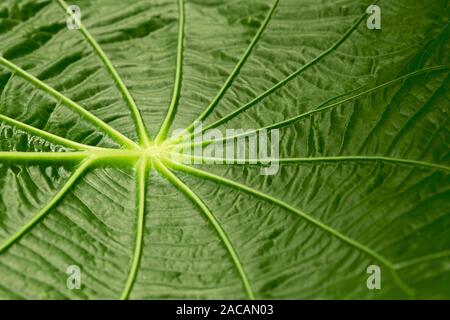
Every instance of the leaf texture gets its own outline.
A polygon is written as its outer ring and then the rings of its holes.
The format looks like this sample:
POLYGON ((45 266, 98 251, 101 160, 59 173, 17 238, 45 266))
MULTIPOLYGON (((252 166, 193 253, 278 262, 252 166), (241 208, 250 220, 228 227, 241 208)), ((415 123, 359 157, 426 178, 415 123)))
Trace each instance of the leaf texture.
MULTIPOLYGON (((450 299, 450 246, 449 23, 449 1, 381 0, 382 30, 369 30, 366 25, 368 1, 258 0, 142 0, 138 1, 92 0, 2 0, 0 8, 0 299, 390 299, 401 298, 450 299), (185 128, 191 137, 196 120, 203 122, 203 129, 242 129, 257 133, 278 129, 280 137, 279 171, 274 175, 261 175, 262 161, 214 165, 200 157, 194 165, 181 164, 168 156, 166 148, 185 143, 171 137, 177 129, 185 128), (370 291, 366 285, 368 265, 381 267, 382 289, 370 291), (82 12, 80 30, 67 30, 67 5, 78 5, 82 12), (81 267, 81 289, 69 290, 66 269, 72 265, 81 267)), ((227 142, 226 138, 204 142, 213 146, 227 142)))

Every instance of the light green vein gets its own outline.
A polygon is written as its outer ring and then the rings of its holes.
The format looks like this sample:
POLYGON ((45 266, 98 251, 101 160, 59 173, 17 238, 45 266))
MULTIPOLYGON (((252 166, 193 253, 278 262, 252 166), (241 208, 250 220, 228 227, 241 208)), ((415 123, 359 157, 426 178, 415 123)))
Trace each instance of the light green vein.
POLYGON ((136 279, 142 255, 143 240, 144 234, 145 209, 146 191, 147 159, 142 159, 137 163, 136 175, 137 185, 136 183, 137 197, 137 226, 136 239, 132 262, 129 274, 123 291, 121 297, 122 301, 128 299, 136 279))
POLYGON ((172 98, 167 114, 163 122, 155 139, 155 143, 161 143, 166 138, 176 112, 176 109, 180 98, 182 77, 183 67, 184 43, 185 14, 184 7, 184 0, 178 0, 179 18, 178 42, 177 47, 176 72, 172 98))
POLYGON ((83 144, 61 137, 40 129, 34 127, 17 120, 11 118, 7 116, 0 114, 0 120, 8 124, 26 132, 30 133, 54 143, 70 148, 77 150, 93 150, 98 148, 83 144))
POLYGON ((0 254, 1 254, 12 245, 15 243, 31 229, 63 198, 74 184, 92 163, 93 161, 89 159, 85 159, 70 177, 60 190, 42 210, 37 214, 25 225, 7 240, 2 244, 0 246, 0 254))
POLYGON ((188 126, 186 130, 190 132, 193 130, 194 124, 197 121, 203 121, 216 106, 229 88, 242 67, 247 60, 256 45, 260 39, 264 31, 269 23, 278 4, 280 0, 275 0, 272 5, 265 19, 243 55, 231 73, 218 93, 210 104, 195 121, 188 126))
POLYGON ((122 134, 78 104, 51 87, 21 68, 5 58, 0 56, 0 65, 1 65, 14 72, 41 90, 54 98, 82 116, 109 135, 118 142, 130 148, 138 148, 138 145, 130 139, 122 134))
POLYGON ((214 215, 200 198, 185 184, 175 175, 166 167, 158 160, 154 160, 155 166, 159 172, 184 193, 201 209, 208 219, 209 221, 216 231, 231 257, 234 264, 238 272, 242 282, 247 295, 249 299, 255 299, 254 294, 251 288, 250 284, 239 257, 226 233, 221 225, 214 215))
POLYGON ((89 156, 89 152, 85 151, 73 152, 25 152, 9 151, 7 152, 0 152, 0 161, 12 161, 16 162, 25 161, 27 162, 32 161, 56 162, 65 161, 80 161, 85 159, 89 156))
MULTIPOLYGON (((221 139, 207 140, 197 143, 183 143, 178 146, 190 145, 194 146, 200 144, 205 145, 237 138, 253 134, 265 130, 270 130, 283 127, 308 116, 321 113, 363 96, 370 94, 374 92, 406 80, 411 77, 417 76, 428 72, 449 70, 449 66, 435 66, 415 71, 379 85, 355 95, 331 104, 327 105, 331 99, 307 112, 301 114, 279 122, 257 129, 240 134, 229 136, 221 139)), ((213 124, 203 128, 202 132, 212 128, 213 124)), ((189 139, 189 135, 188 137, 184 137, 184 139, 189 139)))
POLYGON ((332 102, 336 100, 344 97, 361 90, 362 89, 368 85, 363 85, 359 87, 343 93, 337 95, 327 100, 316 107, 315 108, 315 109, 319 109, 324 107, 328 105, 332 102))
POLYGON ((429 168, 431 169, 450 172, 450 167, 448 166, 422 161, 382 156, 339 156, 317 157, 293 158, 268 159, 229 159, 209 157, 203 157, 174 153, 173 155, 177 158, 192 160, 203 160, 207 164, 227 163, 232 160, 238 165, 258 165, 260 166, 269 163, 300 163, 323 162, 348 162, 359 161, 363 162, 367 161, 384 162, 388 162, 421 167, 429 168))
MULTIPOLYGON (((123 81, 121 77, 106 54, 98 43, 84 26, 81 21, 77 21, 80 28, 82 34, 86 40, 91 46, 113 79, 116 85, 121 93, 131 112, 134 122, 137 127, 138 134, 140 142, 144 147, 148 147, 150 143, 150 139, 146 128, 139 110, 130 92, 123 81)), ((59 4, 63 9, 66 13, 70 14, 68 11, 68 7, 64 0, 57 0, 59 4)))
POLYGON ((382 255, 354 239, 350 238, 324 223, 305 213, 274 197, 240 183, 192 167, 186 166, 166 159, 166 163, 171 167, 177 170, 196 176, 200 177, 219 183, 223 184, 255 196, 268 202, 281 207, 296 214, 313 225, 321 229, 378 261, 389 269, 396 283, 406 294, 411 295, 413 294, 412 289, 407 286, 400 278, 397 273, 393 263, 382 255))
POLYGON ((232 118, 256 104, 267 97, 293 79, 304 71, 318 62, 332 52, 342 44, 357 28, 367 15, 365 12, 350 28, 342 37, 326 50, 281 81, 276 84, 254 99, 246 104, 240 107, 231 113, 224 117, 218 120, 211 124, 208 128, 216 127, 222 123, 228 121, 232 118))
POLYGON ((444 251, 440 252, 434 253, 427 255, 398 263, 394 264, 396 269, 400 269, 409 267, 434 260, 437 260, 446 258, 450 258, 450 251, 444 251))

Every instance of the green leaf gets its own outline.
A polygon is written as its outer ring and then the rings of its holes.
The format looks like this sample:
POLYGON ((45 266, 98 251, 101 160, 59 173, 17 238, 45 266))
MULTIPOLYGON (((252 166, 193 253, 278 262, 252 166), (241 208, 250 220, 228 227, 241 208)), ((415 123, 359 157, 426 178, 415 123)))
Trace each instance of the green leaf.
MULTIPOLYGON (((2 0, 0 10, 0 298, 5 299, 306 299, 337 299, 450 298, 450 241, 449 26, 448 1, 378 0, 381 11, 381 31, 366 28, 368 1, 262 0, 184 0, 98 1, 2 0), (193 164, 178 163, 172 153, 191 140, 195 121, 203 121, 203 129, 241 129, 256 132, 280 130, 279 171, 273 175, 261 175, 264 159, 246 159, 243 163, 219 164, 217 158, 192 156, 193 164), (82 15, 78 30, 66 28, 67 5, 79 5, 82 15), (368 289, 368 267, 374 265, 381 269, 381 289, 368 289), (81 269, 80 289, 68 288, 68 268, 75 265, 81 269), (175 130, 186 128, 188 135, 173 137, 175 130)), ((187 144, 221 146, 238 136, 187 144)))

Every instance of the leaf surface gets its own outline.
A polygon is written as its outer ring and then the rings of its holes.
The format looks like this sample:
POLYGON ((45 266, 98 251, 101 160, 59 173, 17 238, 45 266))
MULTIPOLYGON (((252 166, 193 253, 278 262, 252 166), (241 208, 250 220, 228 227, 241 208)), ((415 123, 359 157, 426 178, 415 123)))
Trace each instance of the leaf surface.
MULTIPOLYGON (((7 299, 306 299, 337 299, 450 298, 450 241, 449 28, 448 1, 381 1, 382 30, 369 30, 366 25, 368 1, 261 0, 211 0, 71 1, 82 10, 81 30, 66 29, 67 3, 61 0, 3 0, 0 9, 0 298, 7 299), (280 130, 279 171, 274 175, 261 175, 262 163, 211 164, 206 157, 191 165, 176 162, 166 152, 184 143, 170 137, 179 129, 193 130, 195 121, 202 121, 204 129, 242 129, 256 132, 280 130), (81 289, 68 290, 66 269, 73 264, 81 268, 81 289), (369 290, 366 284, 370 264, 381 267, 381 290, 369 290)), ((215 139, 206 143, 223 145, 226 140, 215 139)))

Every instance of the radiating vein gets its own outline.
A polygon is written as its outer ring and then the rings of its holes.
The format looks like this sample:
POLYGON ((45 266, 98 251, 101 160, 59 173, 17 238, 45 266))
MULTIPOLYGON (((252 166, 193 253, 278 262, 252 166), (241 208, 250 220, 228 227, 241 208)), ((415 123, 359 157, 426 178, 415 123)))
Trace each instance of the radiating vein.
POLYGON ((0 64, 12 71, 41 90, 54 98, 82 116, 95 125, 100 128, 118 142, 130 148, 134 148, 138 147, 136 143, 106 123, 72 100, 35 77, 12 62, 0 56, 0 64))
POLYGON ((137 207, 137 220, 136 227, 137 225, 135 246, 130 270, 125 286, 120 299, 124 300, 128 299, 136 279, 142 255, 143 240, 144 234, 145 209, 146 191, 147 159, 142 159, 137 163, 136 176, 136 189, 137 193, 136 195, 137 207))
POLYGON ((209 114, 217 105, 221 99, 225 94, 231 85, 244 64, 247 60, 256 45, 260 39, 262 35, 270 21, 277 6, 280 0, 275 0, 272 5, 265 19, 261 25, 253 39, 243 55, 233 70, 218 93, 210 104, 202 113, 186 130, 190 132, 193 130, 194 124, 197 121, 203 121, 209 114))
POLYGON ((344 35, 331 46, 326 50, 294 72, 284 79, 279 82, 269 89, 246 104, 240 107, 234 111, 213 123, 208 127, 215 127, 227 121, 253 106, 270 95, 277 90, 299 75, 310 67, 314 65, 329 54, 339 47, 357 28, 365 19, 367 15, 365 12, 350 28, 344 35))
POLYGON ((55 162, 68 161, 70 162, 75 161, 80 161, 86 159, 89 155, 89 153, 85 151, 69 152, 26 152, 10 151, 5 152, 0 152, 0 161, 10 161, 19 162, 24 161, 28 162, 33 161, 55 162))
POLYGON ((281 163, 301 163, 324 162, 366 162, 364 161, 386 162, 423 167, 431 169, 450 172, 450 167, 448 166, 422 161, 407 159, 384 156, 335 156, 315 157, 293 158, 286 158, 274 159, 270 158, 264 159, 230 159, 199 156, 195 156, 179 153, 178 154, 174 153, 174 157, 189 160, 199 160, 204 161, 205 164, 218 164, 225 163, 229 164, 232 160, 237 165, 254 165, 259 166, 274 162, 281 163))
POLYGON ((226 233, 220 223, 206 205, 193 190, 192 190, 185 184, 174 174, 158 160, 155 160, 155 166, 161 173, 164 176, 189 198, 195 204, 200 208, 216 231, 227 250, 238 272, 247 295, 249 299, 254 299, 255 297, 241 261, 226 233))
MULTIPOLYGON (((117 87, 121 93, 132 114, 133 120, 137 128, 138 137, 140 141, 143 146, 148 147, 150 141, 148 133, 139 110, 130 92, 123 81, 121 77, 106 54, 103 50, 99 44, 82 23, 81 21, 77 21, 80 28, 80 31, 86 40, 91 46, 113 79, 117 87)), ((64 0, 57 0, 60 6, 68 13, 68 7, 64 0)))
POLYGON ((175 79, 172 98, 168 111, 155 139, 155 143, 161 143, 165 139, 167 135, 174 118, 179 100, 181 91, 181 87, 183 67, 184 45, 185 14, 184 7, 184 0, 178 0, 179 18, 179 22, 177 50, 176 67, 175 79))
POLYGON ((170 160, 165 160, 169 166, 175 169, 192 175, 210 180, 218 183, 223 184, 252 195, 283 208, 299 216, 315 226, 334 236, 335 237, 378 261, 389 269, 396 283, 406 294, 411 295, 413 294, 412 289, 407 286, 400 278, 396 272, 394 264, 389 260, 377 252, 361 243, 347 236, 330 226, 320 221, 306 213, 300 210, 295 208, 283 201, 267 194, 242 184, 217 175, 192 167, 183 165, 170 160))
MULTIPOLYGON (((437 71, 449 71, 449 66, 435 66, 433 67, 426 68, 409 73, 400 77, 384 83, 362 92, 339 101, 331 104, 327 104, 334 99, 330 99, 309 111, 301 114, 255 130, 249 130, 245 133, 228 136, 222 139, 206 140, 195 143, 186 143, 180 144, 180 146, 189 144, 193 146, 201 144, 206 145, 212 143, 228 140, 250 135, 265 130, 270 130, 283 127, 293 123, 294 122, 314 114, 318 114, 342 105, 347 102, 354 100, 358 98, 396 84, 415 76, 421 75, 428 72, 437 71)), ((213 124, 203 127, 202 133, 214 127, 213 124)), ((183 138, 188 140, 189 136, 183 138)))
POLYGON ((77 150, 87 150, 96 149, 96 147, 91 146, 79 143, 69 139, 64 138, 46 131, 42 130, 19 121, 4 115, 0 115, 0 120, 23 131, 30 133, 54 143, 70 148, 77 150))
POLYGON ((409 260, 401 262, 395 264, 395 268, 397 269, 401 269, 409 267, 434 260, 444 259, 446 258, 450 258, 450 250, 446 251, 443 251, 435 253, 430 254, 416 258, 409 260))
POLYGON ((51 209, 55 207, 60 200, 64 197, 75 183, 93 162, 92 160, 87 159, 82 162, 59 191, 44 208, 40 211, 25 225, 2 244, 0 246, 0 255, 7 249, 21 238, 37 224, 51 209))

